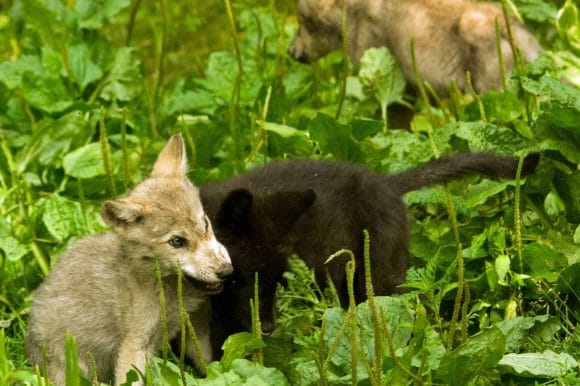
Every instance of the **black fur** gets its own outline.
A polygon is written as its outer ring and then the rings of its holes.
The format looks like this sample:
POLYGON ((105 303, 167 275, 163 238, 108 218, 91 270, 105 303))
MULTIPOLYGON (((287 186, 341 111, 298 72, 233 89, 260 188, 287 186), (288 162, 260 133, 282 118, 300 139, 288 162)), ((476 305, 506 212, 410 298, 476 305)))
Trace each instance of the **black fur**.
MULTIPOLYGON (((289 256, 295 253, 316 270, 317 280, 324 281, 326 268, 342 298, 346 300, 346 286, 344 269, 347 258, 338 258, 328 264, 323 264, 327 257, 342 248, 350 249, 356 254, 358 268, 355 275, 355 294, 357 302, 365 300, 365 285, 363 265, 363 230, 368 229, 370 236, 372 277, 375 293, 380 296, 395 293, 404 280, 408 262, 409 222, 402 195, 407 192, 436 184, 445 183, 469 174, 480 174, 494 178, 515 178, 519 159, 488 153, 461 153, 440 158, 399 174, 385 175, 374 173, 362 166, 341 162, 306 160, 283 161, 256 168, 245 174, 225 181, 207 185, 200 188, 204 208, 212 221, 217 238, 229 251, 235 271, 221 294, 213 297, 212 341, 218 349, 229 334, 250 329, 250 301, 254 291, 254 273, 258 271, 262 327, 265 332, 272 331, 275 321, 275 288, 287 266, 289 256)), ((523 177, 533 172, 539 161, 539 154, 532 154, 525 159, 522 170, 523 177)))

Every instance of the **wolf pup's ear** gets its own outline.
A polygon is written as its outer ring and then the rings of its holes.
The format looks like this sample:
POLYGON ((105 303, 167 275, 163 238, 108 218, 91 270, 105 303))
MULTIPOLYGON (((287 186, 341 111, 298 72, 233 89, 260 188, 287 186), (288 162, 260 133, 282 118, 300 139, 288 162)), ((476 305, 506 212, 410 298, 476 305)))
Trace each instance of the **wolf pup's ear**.
POLYGON ((222 203, 217 218, 217 222, 220 227, 231 230, 241 234, 250 229, 250 217, 253 201, 253 196, 251 192, 246 189, 236 189, 231 191, 222 203))
POLYGON ((162 150, 159 155, 154 165, 151 176, 156 177, 182 177, 186 175, 187 169, 187 160, 184 141, 181 134, 177 133, 172 136, 162 150))
POLYGON ((138 223, 142 219, 143 213, 143 208, 141 205, 122 199, 120 200, 109 200, 104 202, 101 208, 101 215, 106 224, 114 228, 126 228, 132 224, 138 223))

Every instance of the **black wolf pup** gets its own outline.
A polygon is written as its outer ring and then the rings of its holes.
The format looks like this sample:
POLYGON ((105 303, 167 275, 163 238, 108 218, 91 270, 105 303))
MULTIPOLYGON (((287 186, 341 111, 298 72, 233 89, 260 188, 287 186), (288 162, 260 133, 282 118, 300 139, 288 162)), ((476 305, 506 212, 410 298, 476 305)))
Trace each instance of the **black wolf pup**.
MULTIPOLYGON (((327 264, 323 264, 327 257, 343 247, 354 251, 358 267, 363 267, 363 230, 368 230, 371 242, 370 252, 373 284, 377 295, 394 294, 404 280, 408 264, 409 220, 402 197, 405 193, 433 185, 444 183, 472 174, 478 174, 493 178, 515 178, 519 159, 490 153, 460 153, 430 161, 421 166, 398 174, 384 175, 372 172, 363 166, 342 162, 307 160, 292 160, 269 164, 225 181, 202 186, 200 190, 203 207, 212 221, 218 240, 226 246, 231 257, 234 271, 221 294, 212 297, 213 314, 212 343, 218 349, 227 335, 251 328, 249 303, 254 291, 254 274, 258 271, 261 311, 262 331, 271 332, 275 323, 275 289, 286 269, 289 256, 295 253, 314 269, 318 280, 324 281, 326 269, 343 300, 347 298, 345 275, 346 258, 338 258, 327 264)), ((364 269, 358 269, 355 275, 354 289, 357 302, 365 300, 364 269)), ((522 175, 526 176, 534 171, 539 161, 539 154, 533 154, 524 159, 522 175)))

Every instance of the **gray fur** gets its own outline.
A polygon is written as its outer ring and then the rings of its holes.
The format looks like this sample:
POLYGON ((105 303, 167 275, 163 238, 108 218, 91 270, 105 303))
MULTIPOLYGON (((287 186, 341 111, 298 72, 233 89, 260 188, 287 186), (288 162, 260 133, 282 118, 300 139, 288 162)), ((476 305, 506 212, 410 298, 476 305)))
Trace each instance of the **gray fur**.
MULTIPOLYGON (((507 31, 501 9, 495 4, 466 0, 346 0, 347 13, 347 44, 350 57, 357 66, 365 50, 371 47, 386 46, 398 60, 408 83, 416 84, 410 52, 410 41, 413 37, 418 71, 422 78, 431 84, 437 93, 446 94, 451 79, 455 79, 460 89, 466 90, 465 73, 470 70, 475 88, 480 92, 498 88, 501 84, 495 32, 495 17, 499 20, 501 44, 506 70, 511 71, 515 65, 507 37, 507 31)), ((308 63, 342 47, 342 0, 298 0, 299 32, 288 48, 289 55, 300 61, 308 63)), ((521 48, 526 60, 531 61, 539 55, 541 47, 534 35, 513 17, 510 22, 516 44, 521 48)))
MULTIPOLYGON (((67 330, 77 339, 78 361, 85 376, 90 377, 88 352, 95 358, 98 381, 124 383, 126 372, 134 367, 143 373, 148 358, 158 353, 162 343, 162 333, 160 304, 156 279, 156 259, 160 264, 166 303, 169 339, 179 337, 180 325, 177 291, 177 271, 180 266, 184 275, 183 290, 184 305, 196 329, 206 361, 211 359, 209 336, 210 307, 208 294, 221 290, 223 278, 232 271, 230 258, 223 246, 217 242, 201 206, 198 190, 185 177, 185 153, 181 136, 175 135, 168 143, 159 156, 151 175, 124 198, 104 202, 102 209, 103 218, 113 228, 110 232, 86 238, 76 243, 64 253, 36 292, 32 307, 26 339, 26 347, 31 363, 43 367, 43 356, 46 360, 48 377, 58 385, 65 385, 65 338, 67 330), (169 241, 177 235, 187 240, 183 247, 172 246, 169 241)), ((187 355, 200 367, 193 348, 188 346, 187 355)))

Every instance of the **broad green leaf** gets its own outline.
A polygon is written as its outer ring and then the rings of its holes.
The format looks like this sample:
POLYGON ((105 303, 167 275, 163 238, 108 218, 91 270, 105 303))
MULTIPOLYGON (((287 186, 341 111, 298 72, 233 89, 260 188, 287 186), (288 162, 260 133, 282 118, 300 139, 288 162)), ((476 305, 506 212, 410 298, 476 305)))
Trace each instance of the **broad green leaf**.
POLYGON ((523 17, 527 20, 532 20, 541 23, 550 23, 551 26, 556 19, 557 8, 551 3, 541 0, 519 0, 515 1, 518 10, 523 17))
POLYGON ((284 386, 289 385, 288 381, 280 371, 274 368, 268 368, 264 367, 259 364, 243 359, 235 359, 232 363, 230 370, 226 371, 223 365, 218 362, 214 362, 209 365, 207 369, 207 377, 204 379, 196 379, 192 385, 205 386, 222 386, 239 385, 243 386, 264 385, 264 386, 277 385, 284 386))
POLYGON ((39 57, 30 55, 22 55, 17 60, 0 63, 0 80, 8 89, 13 90, 22 87, 22 75, 26 72, 28 73, 43 74, 44 70, 39 57))
POLYGON ((100 79, 103 75, 102 71, 91 59, 91 55, 87 46, 83 43, 77 43, 77 44, 70 46, 68 50, 68 55, 71 69, 74 80, 78 85, 82 93, 88 85, 100 79))
POLYGON ((60 166, 61 159, 69 150, 73 140, 84 140, 85 136, 89 134, 84 130, 87 123, 81 113, 76 111, 63 116, 56 120, 47 122, 41 125, 18 155, 17 160, 19 171, 23 171, 27 168, 29 164, 36 160, 42 165, 60 166))
POLYGON ((117 51, 111 65, 107 70, 108 74, 106 76, 105 85, 102 89, 100 96, 106 100, 130 101, 141 93, 143 78, 142 80, 141 64, 134 54, 136 49, 127 47, 123 47, 117 51))
POLYGON ((526 272, 536 279, 545 279, 550 282, 554 282, 558 278, 559 272, 568 266, 568 262, 565 256, 548 245, 537 242, 525 245, 523 251, 523 256, 526 272))
POLYGON ((463 344, 443 357, 436 375, 437 379, 444 380, 446 384, 453 386, 458 385, 467 385, 477 377, 481 375, 483 370, 495 367, 504 354, 506 342, 506 338, 500 329, 496 327, 492 327, 481 332, 471 337, 463 344))
MULTIPOLYGON (((492 122, 510 122, 518 118, 522 115, 522 110, 523 108, 520 104, 517 97, 511 93, 507 92, 500 93, 498 92, 488 92, 482 95, 482 100, 486 114, 492 122)), ((475 104, 471 105, 475 107, 475 104)))
POLYGON ((484 203, 490 198, 506 190, 508 186, 515 186, 514 182, 507 181, 501 182, 486 179, 475 185, 470 186, 467 191, 466 195, 464 199, 464 204, 468 207, 475 207, 484 203))
MULTIPOLYGON (((383 320, 387 321, 392 336, 395 350, 405 346, 409 341, 413 327, 414 317, 403 299, 394 297, 379 296, 374 299, 383 320)), ((374 337, 377 332, 373 327, 370 312, 367 301, 357 306, 356 310, 357 316, 357 338, 360 351, 362 348, 371 362, 374 357, 374 337), (358 340, 360 335, 362 341, 358 340)), ((324 338, 325 346, 329 349, 334 345, 339 331, 345 322, 346 312, 340 308, 330 308, 323 314, 326 321, 326 328, 324 338)), ((340 340, 337 348, 330 360, 343 371, 339 374, 349 374, 351 367, 351 356, 349 334, 345 333, 340 340)), ((368 376, 360 361, 358 365, 360 381, 368 376)), ((388 352, 384 346, 384 353, 388 352)), ((359 362, 361 357, 359 353, 359 362)))
POLYGON ((64 68, 63 64, 62 55, 57 50, 53 48, 48 46, 44 46, 41 50, 41 61, 44 69, 43 74, 48 77, 57 79, 61 76, 61 72, 64 68))
POLYGON ((507 274, 510 270, 510 260, 509 256, 505 255, 499 255, 495 260, 495 270, 497 274, 498 278, 500 284, 505 285, 507 285, 506 281, 505 281, 507 274))
POLYGON ((305 68, 300 67, 295 71, 290 73, 285 76, 282 81, 283 81, 284 90, 287 97, 292 100, 295 100, 306 94, 312 86, 313 82, 312 73, 305 68))
MULTIPOLYGON (((196 84, 200 85, 215 96, 220 98, 227 103, 231 102, 238 74, 238 65, 234 54, 230 52, 218 51, 210 54, 207 66, 205 79, 196 80, 196 84)), ((255 60, 248 58, 243 62, 243 76, 241 80, 240 93, 240 103, 243 105, 249 105, 253 104, 257 97, 262 86, 262 79, 265 74, 265 69, 260 67, 255 60)))
POLYGON ((531 334, 532 328, 546 323, 551 318, 548 316, 542 315, 544 316, 528 317, 518 317, 508 320, 504 320, 494 325, 501 330, 506 338, 506 352, 512 352, 520 350, 523 344, 525 344, 531 334))
POLYGON ((44 212, 42 216, 43 222, 50 233, 57 241, 62 242, 71 237, 83 235, 85 229, 84 226, 83 213, 79 203, 68 199, 57 194, 52 194, 48 199, 45 204, 44 212))
POLYGON ((222 347, 224 353, 222 357, 221 362, 226 370, 230 369, 233 362, 237 359, 244 358, 257 349, 264 347, 264 342, 259 338, 253 334, 246 332, 242 332, 229 336, 224 343, 222 347))
POLYGON ((78 23, 80 28, 91 29, 98 29, 102 27, 105 21, 118 13, 123 9, 130 5, 131 1, 129 0, 77 0, 74 2, 75 6, 75 10, 78 16, 78 23))
POLYGON ((15 238, 11 236, 0 236, 0 250, 3 250, 5 255, 9 261, 16 261, 21 259, 25 254, 29 252, 29 248, 25 245, 15 238))
POLYGON ((28 72, 22 75, 22 82, 23 94, 28 103, 34 107, 49 114, 62 112, 72 106, 73 102, 65 86, 60 78, 49 78, 28 72))
POLYGON ((457 122, 445 126, 452 130, 452 135, 467 141, 469 145, 469 149, 473 151, 487 151, 507 153, 513 153, 514 149, 522 145, 522 138, 516 134, 513 130, 482 122, 457 122))
POLYGON ((569 294, 574 296, 580 292, 580 262, 578 262, 573 264, 561 271, 557 281, 559 291, 564 294, 569 294))
POLYGON ((213 115, 218 107, 224 103, 215 97, 209 92, 203 89, 199 88, 195 90, 183 90, 183 84, 182 86, 164 95, 161 109, 166 116, 173 116, 174 114, 199 113, 213 115))
POLYGON ((305 156, 312 155, 313 147, 312 141, 308 137, 308 133, 289 126, 268 122, 263 122, 263 128, 268 136, 268 154, 273 157, 282 157, 288 154, 292 155, 305 156))
POLYGON ((383 114, 383 118, 386 125, 386 107, 394 102, 402 99, 405 86, 405 82, 403 74, 394 57, 385 46, 378 48, 369 48, 363 55, 360 61, 359 77, 366 93, 371 95, 380 103, 383 114))
POLYGON ((537 94, 543 97, 540 106, 541 113, 539 120, 546 121, 547 125, 552 125, 569 131, 577 135, 580 134, 580 126, 576 123, 580 121, 580 90, 575 87, 568 86, 548 76, 543 76, 539 82, 528 78, 522 78, 522 87, 532 93, 537 94))
POLYGON ((379 121, 370 119, 356 119, 351 122, 352 130, 352 134, 354 138, 358 141, 364 141, 367 137, 371 137, 380 132, 383 127, 383 123, 379 121))
POLYGON ((66 173, 67 174, 73 177, 84 179, 92 178, 101 175, 105 174, 103 163, 102 161, 101 148, 99 143, 92 143, 79 148, 63 157, 63 166, 66 173))
POLYGON ((575 3, 571 0, 567 0, 563 7, 557 12, 557 21, 556 25, 558 32, 567 44, 570 49, 578 55, 580 52, 580 19, 577 3, 575 3))
POLYGON ((570 355, 566 353, 556 353, 550 350, 546 350, 541 353, 527 353, 517 354, 513 353, 507 354, 499 361, 498 366, 504 372, 514 374, 525 377, 536 377, 545 378, 562 377, 567 373, 572 371, 577 373, 579 365, 577 361, 570 355))
POLYGON ((243 386, 262 385, 267 386, 271 385, 284 386, 289 385, 287 380, 279 370, 272 368, 267 368, 262 366, 257 363, 242 359, 235 359, 232 364, 232 371, 242 376, 246 381, 243 386))
POLYGON ((351 128, 338 122, 331 117, 322 113, 318 113, 308 126, 311 139, 318 142, 321 150, 323 154, 332 154, 337 160, 345 160, 355 162, 364 162, 365 156, 360 144, 356 141, 352 135, 351 128))
POLYGON ((59 50, 66 41, 66 39, 70 36, 76 21, 76 16, 73 11, 66 6, 65 3, 59 0, 28 0, 22 2, 24 16, 29 28, 37 32, 39 36, 45 44, 59 50))

